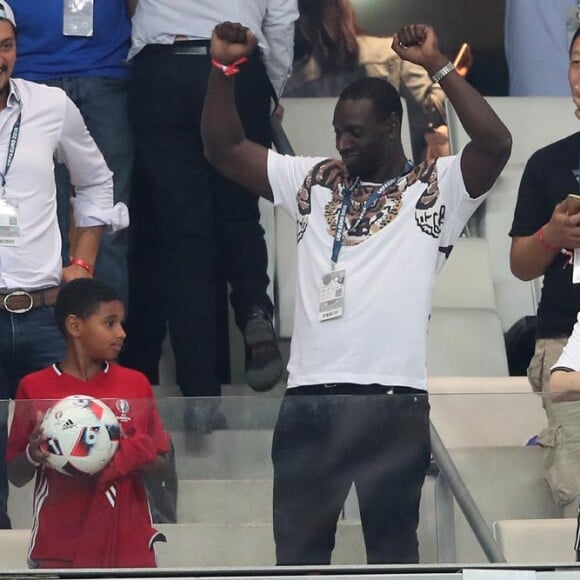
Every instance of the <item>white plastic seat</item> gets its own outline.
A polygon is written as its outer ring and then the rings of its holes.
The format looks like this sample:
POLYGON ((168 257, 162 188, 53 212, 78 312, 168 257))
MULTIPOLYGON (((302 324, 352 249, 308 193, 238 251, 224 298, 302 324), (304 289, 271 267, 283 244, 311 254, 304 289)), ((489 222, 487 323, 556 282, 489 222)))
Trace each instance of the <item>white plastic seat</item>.
POLYGON ((485 308, 432 308, 427 339, 427 366, 428 376, 505 376, 509 375, 503 334, 499 317, 495 309, 485 308))
POLYGON ((3 573, 9 570, 17 570, 28 569, 27 562, 27 558, 30 536, 30 529, 21 529, 3 530, 0 531, 0 565, 3 573))
POLYGON ((448 448, 471 447, 514 446, 522 445, 545 427, 546 420, 540 397, 532 392, 526 377, 428 377, 431 411, 431 420, 443 442, 448 448))
POLYGON ((436 277, 432 300, 432 307, 437 308, 445 307, 462 308, 477 308, 496 309, 496 304, 492 280, 488 242, 482 238, 462 237, 455 242, 454 247, 446 263, 436 277))
MULTIPOLYGON (((575 107, 571 97, 487 97, 486 100, 510 131, 512 135, 513 144, 509 164, 523 166, 536 150, 573 133, 576 121, 574 113, 575 107)), ((446 101, 450 145, 452 153, 458 152, 469 140, 451 103, 446 101)))
MULTIPOLYGON (((494 521, 509 519, 540 518, 556 518, 561 515, 552 500, 548 486, 543 477, 543 451, 538 447, 520 447, 486 447, 449 449, 451 457, 487 524, 491 530, 494 521)), ((436 515, 440 528, 445 533, 454 522, 455 530, 456 562, 487 562, 486 558, 467 522, 456 504, 454 520, 446 521, 447 510, 442 508, 442 504, 436 504, 436 515)))
POLYGON ((534 563, 538 564, 574 562, 576 556, 573 546, 576 532, 577 520, 573 518, 547 518, 545 519, 502 520, 493 523, 493 534, 508 563, 534 563))
MULTIPOLYGON (((504 332, 523 316, 535 314, 539 282, 522 282, 512 275, 509 265, 509 252, 511 240, 508 234, 512 221, 519 185, 525 164, 535 151, 574 132, 575 116, 575 105, 570 97, 487 97, 488 102, 511 132, 513 143, 511 156, 506 167, 490 193, 488 199, 479 212, 472 230, 485 237, 490 243, 491 267, 498 309, 504 332)), ((447 112, 451 153, 457 153, 469 140, 451 103, 447 101, 447 112)))

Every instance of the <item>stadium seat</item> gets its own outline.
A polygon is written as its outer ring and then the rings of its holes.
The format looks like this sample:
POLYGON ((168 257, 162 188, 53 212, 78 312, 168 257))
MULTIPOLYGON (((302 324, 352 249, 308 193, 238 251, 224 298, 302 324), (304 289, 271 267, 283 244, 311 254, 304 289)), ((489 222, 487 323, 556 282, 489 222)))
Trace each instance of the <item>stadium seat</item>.
MULTIPOLYGON (((167 544, 157 543, 158 563, 160 567, 232 567, 237 568, 263 566, 273 566, 275 562, 275 549, 271 524, 165 524, 156 526, 168 539, 167 544)), ((333 554, 332 564, 362 564, 366 562, 360 523, 341 521, 338 526, 336 538, 336 547, 333 554)))
POLYGON ((0 530, 0 567, 3 574, 10 570, 27 570, 27 556, 30 537, 30 529, 12 530, 3 530, 0 530))
MULTIPOLYGON (((507 166, 489 195, 488 199, 471 225, 471 231, 486 238, 490 245, 491 265, 498 310, 504 332, 515 322, 524 316, 535 314, 540 285, 538 281, 530 282, 519 281, 511 273, 509 265, 509 250, 511 243, 508 233, 511 226, 519 185, 525 164, 529 158, 536 150, 573 133, 575 105, 570 97, 488 97, 487 100, 512 133, 513 143, 511 156, 507 166)), ((469 140, 451 103, 447 100, 447 110, 451 153, 457 153, 469 140)))
POLYGON ((508 367, 502 329, 497 310, 488 308, 433 308, 429 324, 427 342, 427 364, 428 376, 508 376, 508 367))
MULTIPOLYGON (((513 140, 512 152, 509 161, 510 165, 524 165, 532 154, 538 149, 550 143, 573 133, 576 122, 574 113, 575 107, 571 97, 486 97, 487 101, 511 132, 513 140)), ((450 145, 452 153, 458 152, 469 140, 450 101, 446 102, 450 145)))
POLYGON ((486 239, 472 237, 462 237, 457 240, 447 261, 436 277, 431 305, 435 308, 472 308, 495 309, 496 305, 490 265, 489 247, 486 239))
MULTIPOLYGON (((450 455, 490 530, 494 521, 509 519, 540 518, 556 518, 562 515, 552 501, 549 489, 543 478, 543 453, 539 447, 505 447, 485 447, 449 449, 450 455)), ((445 494, 437 494, 436 499, 436 513, 439 529, 455 537, 455 556, 449 561, 464 562, 487 562, 486 558, 467 522, 454 500, 454 517, 450 518, 445 494)), ((437 486, 445 486, 445 479, 441 474, 438 479, 437 486)))
POLYGON ((547 424, 540 397, 532 392, 526 377, 429 377, 429 386, 431 413, 431 420, 447 448, 470 447, 520 446, 542 430, 547 424))
POLYGON ((541 519, 500 520, 493 523, 493 534, 503 553, 508 563, 532 563, 539 564, 573 562, 577 559, 573 546, 576 533, 577 522, 576 518, 541 519))
POLYGON ((510 257, 511 239, 508 234, 512 223, 523 166, 510 164, 500 176, 485 203, 485 207, 481 220, 480 233, 488 242, 492 258, 490 262, 498 312, 500 316, 504 332, 522 317, 535 314, 539 293, 540 280, 528 282, 519 280, 510 271, 510 257))

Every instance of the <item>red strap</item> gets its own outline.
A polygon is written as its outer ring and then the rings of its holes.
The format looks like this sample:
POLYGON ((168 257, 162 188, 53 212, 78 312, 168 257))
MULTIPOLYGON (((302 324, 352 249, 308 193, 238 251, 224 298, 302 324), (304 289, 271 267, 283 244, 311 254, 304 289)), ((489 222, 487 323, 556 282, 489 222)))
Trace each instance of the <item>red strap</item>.
POLYGON ((240 72, 239 65, 244 63, 248 60, 247 57, 243 56, 229 65, 226 65, 222 63, 213 58, 211 60, 212 65, 222 71, 225 76, 229 77, 239 73, 240 72))
POLYGON ((94 266, 92 265, 88 262, 80 258, 71 257, 70 262, 71 265, 76 265, 84 269, 92 276, 94 276, 94 266))
POLYGON ((559 251, 559 249, 553 246, 546 241, 544 236, 543 227, 537 231, 537 236, 540 242, 545 249, 552 251, 559 251))

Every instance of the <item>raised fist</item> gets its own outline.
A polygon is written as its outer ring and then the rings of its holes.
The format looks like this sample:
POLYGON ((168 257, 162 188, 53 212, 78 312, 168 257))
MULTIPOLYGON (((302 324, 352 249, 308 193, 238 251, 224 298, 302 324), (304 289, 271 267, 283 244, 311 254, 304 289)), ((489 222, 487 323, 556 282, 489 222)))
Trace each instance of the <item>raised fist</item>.
POLYGON ((224 22, 217 25, 214 29, 212 36, 210 49, 212 58, 225 65, 230 65, 241 58, 249 55, 254 51, 257 44, 257 40, 251 31, 239 23, 224 22))

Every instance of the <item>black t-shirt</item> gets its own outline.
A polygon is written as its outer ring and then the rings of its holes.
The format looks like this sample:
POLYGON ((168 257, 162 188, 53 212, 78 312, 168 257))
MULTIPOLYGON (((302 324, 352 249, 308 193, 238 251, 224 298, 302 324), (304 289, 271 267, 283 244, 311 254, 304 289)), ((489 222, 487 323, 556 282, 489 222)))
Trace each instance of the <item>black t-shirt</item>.
MULTIPOLYGON (((535 152, 528 161, 522 177, 510 236, 515 237, 532 235, 548 222, 553 212, 554 206, 565 198, 568 193, 580 193, 579 186, 573 171, 580 169, 580 131, 535 152)), ((545 271, 541 298, 538 310, 537 338, 546 338, 566 336, 571 334, 580 306, 580 284, 572 285, 572 266, 567 263, 567 257, 559 253, 545 271)))

